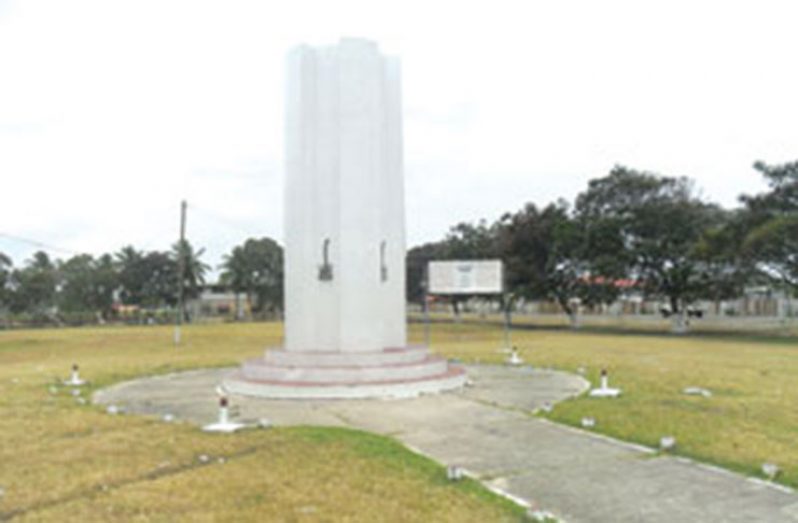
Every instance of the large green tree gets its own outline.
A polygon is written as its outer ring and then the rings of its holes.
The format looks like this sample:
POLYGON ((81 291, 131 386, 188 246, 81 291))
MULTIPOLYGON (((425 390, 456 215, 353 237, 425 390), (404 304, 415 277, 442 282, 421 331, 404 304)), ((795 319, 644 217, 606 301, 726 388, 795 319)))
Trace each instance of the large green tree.
POLYGON ((10 307, 10 291, 9 287, 13 268, 12 261, 10 257, 1 252, 0 253, 0 312, 4 311, 10 307))
POLYGON ((795 291, 798 291, 798 161, 779 165, 770 165, 758 160, 753 167, 760 172, 769 186, 769 190, 759 195, 749 196, 745 195, 741 198, 745 205, 747 214, 748 229, 742 249, 756 265, 760 274, 795 291))
POLYGON ((96 259, 87 254, 75 256, 63 262, 58 263, 59 288, 58 301, 60 309, 69 312, 89 312, 98 313, 105 317, 110 314, 113 302, 114 291, 118 288, 118 278, 114 266, 112 258, 106 254, 96 259))
POLYGON ((576 208, 581 220, 595 228, 603 228, 602 235, 615 252, 618 261, 625 265, 628 273, 648 295, 660 296, 668 301, 670 311, 674 317, 674 330, 685 329, 684 314, 687 305, 707 293, 706 264, 702 262, 697 254, 698 245, 705 233, 722 219, 720 209, 703 201, 697 196, 691 181, 683 177, 668 177, 617 166, 606 177, 591 180, 587 191, 579 195, 576 208))
POLYGON ((442 259, 453 260, 486 259, 495 258, 498 254, 496 226, 490 225, 484 220, 480 220, 477 224, 472 224, 465 222, 458 223, 450 228, 440 246, 440 255, 442 259))
POLYGON ((184 259, 183 276, 184 297, 189 298, 195 297, 199 294, 209 267, 201 258, 204 253, 204 249, 195 250, 188 241, 176 243, 169 252, 155 251, 145 252, 139 251, 131 246, 126 246, 117 253, 115 263, 118 272, 120 295, 122 303, 147 307, 176 306, 178 299, 178 283, 179 259, 184 259))
POLYGON ((701 267, 701 273, 705 281, 701 286, 703 290, 702 298, 713 301, 717 304, 722 300, 738 298, 754 274, 754 267, 749 256, 740 247, 744 241, 748 230, 746 213, 741 209, 731 211, 719 210, 715 220, 704 232, 695 248, 694 255, 701 267))
POLYGON ((177 302, 177 264, 171 252, 152 251, 147 253, 137 250, 129 245, 116 254, 116 263, 119 276, 120 292, 120 299, 127 305, 137 305, 142 307, 155 308, 165 306, 174 306, 177 302))
POLYGON ((610 280, 592 278, 585 247, 586 236, 583 224, 572 217, 567 202, 559 201, 540 209, 531 202, 519 211, 502 217, 499 236, 502 256, 506 265, 508 283, 514 294, 525 299, 554 299, 569 317, 573 326, 577 325, 578 303, 592 304, 602 301, 612 301, 615 297, 615 289, 610 280))
POLYGON ((68 312, 83 312, 93 310, 93 259, 89 254, 75 255, 66 261, 58 263, 59 289, 58 297, 59 309, 68 312))
MULTIPOLYGON (((267 311, 275 312, 283 310, 283 250, 277 242, 270 238, 265 237, 258 239, 252 238, 248 239, 241 245, 234 247, 230 254, 225 255, 222 265, 221 282, 229 286, 234 292, 245 294, 251 310, 258 312, 267 311)), ((240 310, 236 315, 240 317, 240 310)))
POLYGON ((145 254, 140 263, 142 272, 145 276, 142 291, 142 305, 153 308, 165 306, 174 307, 177 303, 177 263, 170 252, 152 251, 145 254))
POLYGON ((56 303, 57 282, 58 278, 56 265, 45 252, 41 251, 35 253, 25 266, 12 272, 10 285, 12 290, 11 301, 11 310, 16 313, 28 312, 40 316, 49 316, 56 303))
POLYGON ((115 254, 115 262, 119 279, 120 291, 119 295, 122 302, 127 305, 141 305, 144 300, 144 290, 148 277, 144 265, 144 253, 136 249, 132 246, 128 244, 115 254))

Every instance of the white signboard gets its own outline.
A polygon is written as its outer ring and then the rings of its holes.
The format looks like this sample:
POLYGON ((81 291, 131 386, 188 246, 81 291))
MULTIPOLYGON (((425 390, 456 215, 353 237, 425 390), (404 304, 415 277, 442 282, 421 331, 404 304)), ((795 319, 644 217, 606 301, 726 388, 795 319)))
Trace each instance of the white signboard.
POLYGON ((429 293, 434 294, 495 294, 503 292, 503 265, 501 260, 455 260, 453 261, 430 261, 428 267, 429 293))

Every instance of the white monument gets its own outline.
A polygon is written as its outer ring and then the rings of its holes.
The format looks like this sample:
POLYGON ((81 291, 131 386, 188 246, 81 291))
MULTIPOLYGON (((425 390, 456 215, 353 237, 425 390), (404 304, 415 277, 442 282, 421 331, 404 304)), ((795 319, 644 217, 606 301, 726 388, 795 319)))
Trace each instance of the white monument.
POLYGON ((270 397, 400 397, 458 387, 466 381, 463 368, 449 366, 446 360, 430 355, 425 347, 406 347, 404 193, 402 158, 402 122, 399 60, 383 56, 374 42, 357 39, 342 39, 337 45, 319 48, 300 46, 289 54, 287 64, 286 118, 285 267, 285 346, 266 352, 265 358, 245 363, 241 371, 226 381, 224 386, 232 392, 270 397))

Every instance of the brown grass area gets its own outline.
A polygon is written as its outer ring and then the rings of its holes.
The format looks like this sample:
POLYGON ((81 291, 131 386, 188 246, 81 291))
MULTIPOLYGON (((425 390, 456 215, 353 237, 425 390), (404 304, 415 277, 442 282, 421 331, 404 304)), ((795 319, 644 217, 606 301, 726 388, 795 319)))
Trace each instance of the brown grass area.
POLYGON ((266 346, 279 344, 282 328, 277 324, 246 324, 238 325, 192 326, 184 330, 184 345, 173 347, 169 328, 145 327, 12 331, 0 332, 0 485, 6 492, 0 500, 0 519, 31 521, 188 521, 519 521, 523 511, 471 481, 447 483, 442 466, 412 453, 390 439, 351 430, 304 427, 247 431, 231 435, 206 434, 187 424, 167 424, 155 419, 132 416, 111 416, 98 407, 80 404, 60 382, 68 376, 71 363, 80 363, 82 376, 93 382, 83 397, 96 387, 139 376, 190 368, 230 365, 260 353, 266 346))
MULTIPOLYGON (((280 342, 281 328, 276 323, 188 327, 181 347, 172 346, 170 328, 98 328, 0 332, 0 486, 6 490, 0 501, 0 517, 23 520, 150 521, 198 520, 277 521, 518 521, 521 512, 472 482, 448 483, 440 466, 406 450, 392 440, 355 431, 306 427, 244 432, 230 436, 208 435, 187 424, 169 424, 143 417, 109 415, 97 407, 79 404, 60 383, 76 361, 93 388, 129 378, 183 369, 234 364, 280 342)), ((550 418, 576 426, 584 415, 597 418, 597 432, 654 446, 663 434, 677 437, 677 453, 758 475, 763 461, 776 462, 784 471, 778 480, 798 487, 798 387, 798 344, 795 339, 722 336, 678 336, 518 329, 512 335, 526 362, 573 371, 584 365, 594 383, 602 366, 610 370, 612 383, 624 389, 620 400, 578 399, 557 405, 550 418), (685 396, 680 391, 689 385, 711 389, 712 398, 685 396)), ((433 349, 466 361, 501 362, 502 334, 498 327, 465 323, 432 325, 433 349)), ((411 340, 422 339, 422 326, 411 326, 411 340)))
MULTIPOLYGON (((771 338, 735 335, 706 335, 688 336, 583 332, 564 330, 518 329, 512 332, 512 343, 518 346, 525 361, 535 366, 559 368, 573 372, 584 366, 591 382, 597 384, 601 367, 609 369, 611 385, 623 388, 622 398, 612 400, 583 397, 557 405, 549 418, 578 427, 584 416, 597 418, 596 431, 626 440, 656 447, 662 435, 676 436, 678 453, 761 477, 761 463, 777 463, 784 470, 778 480, 792 486, 798 486, 798 379, 798 339, 780 336, 771 338), (714 395, 709 398, 683 395, 682 390, 690 386, 707 387, 714 395)), ((466 361, 501 362, 506 356, 496 350, 504 344, 500 327, 465 323, 457 325, 449 323, 432 325, 432 345, 435 350, 466 361)), ((413 326, 413 340, 422 340, 420 324, 413 326)))

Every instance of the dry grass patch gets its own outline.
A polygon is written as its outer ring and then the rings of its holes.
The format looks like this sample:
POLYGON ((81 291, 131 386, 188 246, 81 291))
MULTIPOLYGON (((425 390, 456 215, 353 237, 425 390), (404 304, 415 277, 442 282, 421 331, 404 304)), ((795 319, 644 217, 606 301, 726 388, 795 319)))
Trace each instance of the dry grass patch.
POLYGON ((0 501, 0 520, 41 521, 59 520, 80 521, 134 520, 139 521, 519 521, 523 511, 472 482, 448 483, 442 467, 408 451, 393 440, 356 431, 304 427, 287 429, 253 430, 231 435, 206 434, 185 423, 167 424, 151 418, 108 414, 98 407, 80 404, 60 382, 68 376, 71 363, 79 362, 82 376, 93 383, 82 395, 87 398, 92 389, 125 379, 191 368, 230 365, 261 353, 266 346, 280 344, 281 326, 277 324, 192 326, 184 330, 184 344, 175 348, 171 343, 171 329, 158 327, 74 329, 0 332, 0 486, 6 490, 0 501))
MULTIPOLYGON (((775 462, 784 470, 778 481, 798 487, 798 386, 798 341, 794 338, 760 338, 737 336, 691 336, 608 334, 584 333, 562 330, 520 330, 513 331, 513 343, 518 346, 524 359, 533 365, 575 371, 581 366, 587 369, 587 379, 596 384, 602 367, 609 368, 611 385, 623 388, 622 398, 612 400, 583 397, 557 405, 549 418, 578 427, 583 416, 597 419, 596 431, 630 441, 656 447, 662 435, 676 436, 678 453, 761 477, 760 467, 763 462, 775 462), (683 395, 682 390, 690 386, 705 387, 714 394, 709 398, 683 395)), ((507 356, 496 351, 502 344, 502 333, 498 326, 467 324, 435 324, 432 328, 433 349, 467 361, 500 362, 507 356)), ((421 339, 421 326, 413 325, 413 339, 421 339)))

